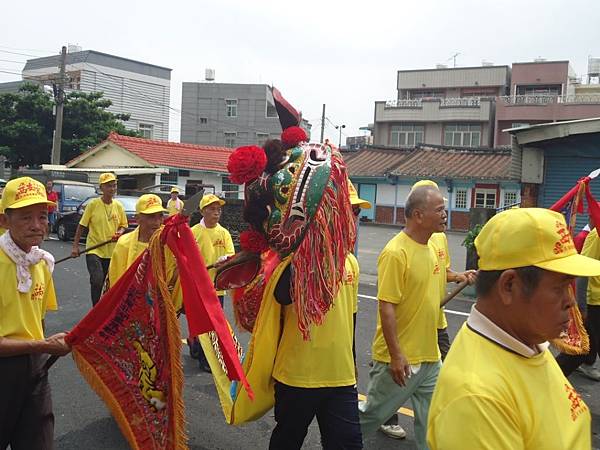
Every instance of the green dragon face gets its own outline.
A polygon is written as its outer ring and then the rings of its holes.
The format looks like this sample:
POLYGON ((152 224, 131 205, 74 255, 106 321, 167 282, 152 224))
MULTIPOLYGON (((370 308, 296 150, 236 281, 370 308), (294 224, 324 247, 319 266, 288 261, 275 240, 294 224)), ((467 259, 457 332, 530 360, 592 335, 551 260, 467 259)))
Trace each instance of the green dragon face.
POLYGON ((330 181, 331 167, 331 149, 328 145, 304 143, 289 150, 287 158, 282 168, 270 177, 267 187, 273 192, 274 204, 266 225, 266 230, 270 246, 283 257, 295 250, 300 243, 307 229, 316 213, 325 188, 330 181))

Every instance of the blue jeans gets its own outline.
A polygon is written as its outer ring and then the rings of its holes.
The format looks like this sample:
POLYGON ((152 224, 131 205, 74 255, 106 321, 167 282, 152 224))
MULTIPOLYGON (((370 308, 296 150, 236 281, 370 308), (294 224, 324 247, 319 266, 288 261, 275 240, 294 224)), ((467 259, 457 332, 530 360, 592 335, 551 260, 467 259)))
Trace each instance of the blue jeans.
POLYGON ((272 433, 269 446, 269 450, 295 450, 301 448, 307 433, 308 427, 316 415, 321 435, 322 448, 326 450, 341 449, 362 449, 362 437, 358 413, 358 394, 355 386, 312 388, 294 387, 275 381, 275 419, 277 423, 272 433))

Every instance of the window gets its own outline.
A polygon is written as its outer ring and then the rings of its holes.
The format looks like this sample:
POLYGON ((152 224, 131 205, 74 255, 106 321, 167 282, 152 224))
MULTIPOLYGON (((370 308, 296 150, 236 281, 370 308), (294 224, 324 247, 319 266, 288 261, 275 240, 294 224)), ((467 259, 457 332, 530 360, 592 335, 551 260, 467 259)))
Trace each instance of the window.
POLYGON ((225 132, 224 135, 224 143, 226 147, 235 147, 236 145, 236 135, 238 135, 234 132, 225 132))
POLYGON ((138 125, 138 131, 142 138, 152 139, 153 137, 153 131, 154 127, 152 124, 140 123, 138 125))
POLYGON ((463 147, 477 147, 481 145, 481 125, 477 124, 476 125, 470 124, 454 124, 445 126, 444 141, 444 145, 463 147))
POLYGON ((527 123, 515 122, 517 123, 511 123, 511 128, 514 128, 527 127, 531 124, 527 123))
POLYGON ((467 189, 465 188, 456 188, 455 191, 455 197, 454 201, 455 205, 454 205, 456 209, 467 209, 467 189))
POLYGON ((517 87, 516 91, 517 95, 540 96, 556 96, 561 95, 562 87, 561 85, 522 85, 517 87))
POLYGON ((178 170, 174 169, 170 169, 168 174, 161 174, 161 184, 171 184, 176 185, 178 181, 178 170))
POLYGON ((230 198, 235 199, 239 198, 239 185, 231 182, 229 178, 227 177, 223 177, 222 182, 222 192, 225 198, 230 198))
POLYGON ((226 116, 229 117, 233 117, 233 118, 237 117, 237 112, 238 100, 236 99, 227 99, 225 100, 226 104, 226 116))
POLYGON ((504 207, 508 207, 516 204, 519 202, 518 197, 518 192, 516 191, 504 191, 503 196, 503 205, 504 207))
POLYGON ((206 117, 202 117, 200 118, 199 119, 199 123, 202 124, 207 124, 208 120, 206 117))
POLYGON ((187 170, 182 169, 178 170, 178 176, 185 177, 189 177, 190 175, 190 171, 188 170, 187 170))
POLYGON ((424 142, 424 125, 411 125, 399 125, 391 127, 391 134, 390 145, 395 147, 414 146, 424 142))
POLYGON ((445 98, 445 92, 441 90, 415 90, 413 91, 407 91, 407 98, 412 99, 435 98, 445 98))
POLYGON ((272 96, 267 95, 265 117, 268 118, 278 118, 278 114, 275 106, 272 100, 272 96))
POLYGON ((267 133, 256 132, 256 139, 258 143, 259 146, 262 146, 269 138, 269 134, 267 133))
POLYGON ((475 207, 480 208, 496 208, 496 195, 497 191, 494 189, 485 189, 477 188, 475 192, 475 207))

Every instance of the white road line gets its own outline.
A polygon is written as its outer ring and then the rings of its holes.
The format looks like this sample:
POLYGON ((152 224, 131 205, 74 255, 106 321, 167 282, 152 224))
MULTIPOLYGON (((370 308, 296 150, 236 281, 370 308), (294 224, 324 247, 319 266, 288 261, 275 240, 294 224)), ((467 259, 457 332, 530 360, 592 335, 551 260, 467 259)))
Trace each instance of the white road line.
MULTIPOLYGON (((452 310, 448 309, 443 310, 448 314, 452 314, 467 317, 469 316, 469 313, 465 312, 452 310)), ((359 297, 372 300, 377 300, 377 298, 373 296, 358 294, 358 298, 359 297)))

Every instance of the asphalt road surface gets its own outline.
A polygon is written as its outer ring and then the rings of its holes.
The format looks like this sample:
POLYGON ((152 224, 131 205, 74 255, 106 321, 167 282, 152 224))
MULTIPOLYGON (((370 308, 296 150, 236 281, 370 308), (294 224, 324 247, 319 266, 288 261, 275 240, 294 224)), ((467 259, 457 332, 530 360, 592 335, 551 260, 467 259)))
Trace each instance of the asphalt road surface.
MULTIPOLYGON (((125 449, 129 448, 108 410, 83 379, 76 368, 71 357, 67 356, 59 359, 50 372, 55 414, 55 436, 57 449, 125 449)), ((274 426, 272 412, 255 422, 242 426, 230 426, 225 423, 211 375, 199 371, 195 362, 189 358, 186 347, 182 347, 182 359, 185 377, 185 403, 190 449, 268 449, 269 435, 274 426)), ((356 341, 359 371, 359 391, 364 394, 367 386, 371 342, 375 328, 376 308, 374 278, 377 255, 385 243, 398 230, 389 228, 362 227, 359 256, 363 273, 359 294, 359 309, 356 341)), ((57 265, 54 273, 55 285, 59 302, 59 312, 48 314, 46 322, 49 334, 70 329, 90 310, 89 283, 84 257, 57 265)), ((600 449, 600 384, 575 374, 570 378, 590 408, 593 418, 593 446, 600 449)), ((408 432, 407 438, 399 441, 388 438, 379 432, 363 441, 366 449, 415 449, 412 419, 409 415, 400 415, 398 419, 408 432)), ((465 319, 473 303, 469 298, 461 297, 450 303, 447 309, 450 337, 454 336, 465 319)), ((450 251, 453 257, 453 268, 460 271, 464 265, 464 250, 459 247, 464 236, 449 234, 450 251)), ((69 255, 71 243, 51 241, 42 245, 58 258, 69 255)), ((311 426, 303 449, 321 449, 316 420, 311 426)), ((226 314, 232 319, 230 303, 226 298, 226 314)), ((247 335, 239 332, 238 336, 244 344, 247 340, 247 335)), ((412 409, 408 402, 406 408, 412 409)))

